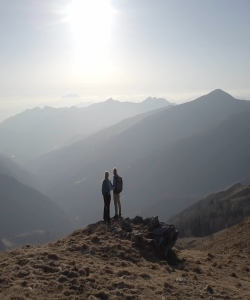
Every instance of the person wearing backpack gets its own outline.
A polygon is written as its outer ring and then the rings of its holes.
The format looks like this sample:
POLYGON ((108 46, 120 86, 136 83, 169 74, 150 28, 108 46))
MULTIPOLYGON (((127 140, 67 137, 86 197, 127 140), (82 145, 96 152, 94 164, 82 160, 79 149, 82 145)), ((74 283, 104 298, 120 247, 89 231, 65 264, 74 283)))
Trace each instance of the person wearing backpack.
POLYGON ((121 210, 120 193, 122 192, 123 186, 123 181, 121 177, 117 174, 117 170, 115 167, 113 170, 114 177, 113 175, 113 195, 115 210, 115 218, 118 218, 118 207, 119 209, 119 217, 121 217, 121 210))
POLYGON ((104 207, 103 218, 105 222, 110 222, 110 207, 111 197, 111 193, 110 191, 114 189, 112 184, 110 180, 109 179, 109 174, 106 170, 105 175, 105 177, 102 186, 102 193, 104 200, 104 207))

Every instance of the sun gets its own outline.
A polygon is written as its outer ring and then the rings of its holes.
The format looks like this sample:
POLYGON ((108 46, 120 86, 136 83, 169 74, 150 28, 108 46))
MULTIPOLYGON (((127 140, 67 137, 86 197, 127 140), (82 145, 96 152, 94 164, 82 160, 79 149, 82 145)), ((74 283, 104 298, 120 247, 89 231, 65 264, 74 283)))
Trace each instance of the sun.
POLYGON ((79 60, 87 67, 93 68, 102 63, 107 53, 108 44, 110 39, 112 18, 114 12, 108 0, 73 0, 67 11, 67 19, 70 24, 76 46, 76 50, 79 56, 78 60, 79 60))

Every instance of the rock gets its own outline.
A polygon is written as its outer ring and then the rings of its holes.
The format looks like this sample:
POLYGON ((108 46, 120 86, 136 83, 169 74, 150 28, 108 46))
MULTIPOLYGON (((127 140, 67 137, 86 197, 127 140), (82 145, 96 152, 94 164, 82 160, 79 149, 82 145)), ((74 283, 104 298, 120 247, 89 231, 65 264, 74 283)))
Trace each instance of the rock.
POLYGON ((159 224, 158 216, 151 218, 147 224, 145 225, 147 226, 149 231, 151 231, 155 228, 159 227, 160 223, 159 224))
POLYGON ((213 292, 214 292, 212 287, 209 285, 208 284, 205 288, 205 290, 211 294, 213 294, 213 292))
POLYGON ((58 282, 62 283, 68 280, 66 276, 60 276, 58 280, 58 282))
POLYGON ((215 256, 210 253, 208 253, 207 256, 211 259, 215 258, 213 257, 215 256))
POLYGON ((43 268, 42 268, 45 273, 56 273, 60 271, 60 269, 56 267, 52 267, 47 265, 44 265, 43 268))
POLYGON ((133 240, 135 243, 139 243, 142 242, 143 236, 143 235, 139 233, 140 234, 136 234, 133 236, 133 240))
POLYGON ((164 285, 165 288, 172 289, 174 287, 172 285, 167 282, 165 282, 164 285))
POLYGON ((123 221, 122 220, 121 225, 122 230, 124 230, 128 232, 132 232, 132 228, 128 222, 127 221, 123 221))
POLYGON ((202 269, 200 267, 199 267, 192 268, 194 269, 192 270, 198 274, 202 274, 202 269))
POLYGON ((137 225, 140 224, 144 223, 143 222, 143 218, 139 216, 137 216, 133 219, 133 223, 137 225))
POLYGON ((109 299, 109 294, 108 294, 104 291, 100 291, 100 292, 96 294, 96 296, 97 298, 105 300, 109 299))
POLYGON ((70 296, 70 292, 71 291, 68 290, 64 291, 63 295, 64 294, 66 296, 70 296))
POLYGON ((29 275, 29 274, 30 273, 25 270, 20 270, 17 274, 17 276, 21 278, 25 277, 29 275))
POLYGON ((80 276, 89 276, 89 271, 90 273, 89 267, 84 267, 86 268, 82 268, 79 272, 80 276))
POLYGON ((59 259, 58 258, 58 256, 57 255, 53 253, 49 253, 48 255, 48 259, 55 260, 59 259))
POLYGON ((100 240, 98 236, 95 235, 91 237, 91 242, 94 243, 98 243, 100 240))
POLYGON ((178 230, 176 230, 175 226, 170 224, 170 225, 162 222, 160 223, 157 216, 143 220, 143 217, 137 216, 133 219, 125 218, 127 219, 119 218, 116 222, 111 224, 110 231, 114 236, 118 234, 120 238, 124 239, 128 239, 133 242, 133 246, 139 248, 142 256, 148 258, 153 256, 157 256, 161 259, 166 259, 170 250, 171 250, 175 243, 177 239, 178 235, 178 230), (133 225, 140 225, 140 226, 133 227, 133 225))

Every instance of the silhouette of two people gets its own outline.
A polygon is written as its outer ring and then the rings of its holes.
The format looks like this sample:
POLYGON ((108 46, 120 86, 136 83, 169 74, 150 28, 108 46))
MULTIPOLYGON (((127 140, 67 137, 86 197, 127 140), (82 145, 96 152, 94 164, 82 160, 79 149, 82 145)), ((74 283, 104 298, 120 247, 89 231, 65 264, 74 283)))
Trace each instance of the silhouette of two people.
POLYGON ((113 191, 113 197, 115 210, 115 214, 114 218, 116 219, 118 218, 118 214, 119 212, 119 217, 121 217, 121 209, 120 194, 123 188, 123 185, 122 178, 118 175, 116 167, 113 170, 113 185, 109 179, 109 174, 106 170, 104 180, 102 186, 102 193, 104 201, 104 207, 103 218, 105 222, 110 222, 110 209, 111 195, 111 191, 113 191))

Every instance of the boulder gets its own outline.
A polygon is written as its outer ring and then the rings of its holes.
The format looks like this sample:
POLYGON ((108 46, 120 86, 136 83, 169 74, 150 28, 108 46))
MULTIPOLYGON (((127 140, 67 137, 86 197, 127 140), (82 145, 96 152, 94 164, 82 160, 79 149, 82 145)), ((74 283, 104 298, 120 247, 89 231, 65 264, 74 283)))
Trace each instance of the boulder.
POLYGON ((117 226, 121 228, 121 232, 116 230, 115 232, 120 234, 120 237, 124 237, 131 240, 134 244, 134 246, 142 250, 142 255, 148 257, 152 256, 156 256, 160 258, 167 258, 169 252, 173 247, 178 237, 178 230, 176 230, 175 226, 171 224, 167 224, 163 222, 159 222, 158 216, 144 219, 137 215, 134 219, 128 219, 130 218, 116 220, 113 227, 117 229, 117 226))

